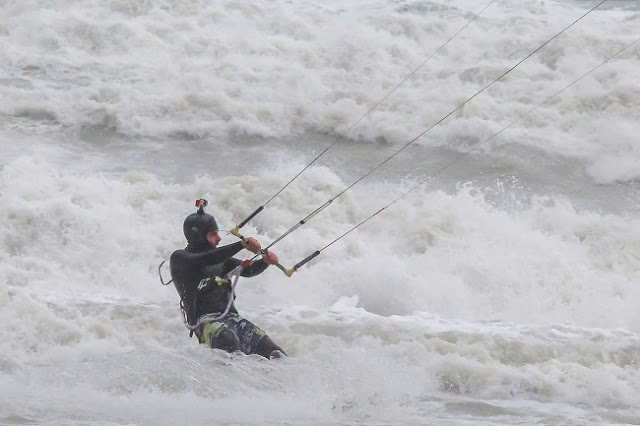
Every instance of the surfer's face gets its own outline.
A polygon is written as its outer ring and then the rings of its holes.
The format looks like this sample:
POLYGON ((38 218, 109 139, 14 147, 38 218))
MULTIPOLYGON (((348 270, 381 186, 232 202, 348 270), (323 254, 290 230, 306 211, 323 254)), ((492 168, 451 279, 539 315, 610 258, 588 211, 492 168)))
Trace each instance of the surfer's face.
POLYGON ((219 242, 221 241, 221 237, 219 236, 218 231, 209 231, 206 237, 208 242, 214 247, 216 247, 219 242))

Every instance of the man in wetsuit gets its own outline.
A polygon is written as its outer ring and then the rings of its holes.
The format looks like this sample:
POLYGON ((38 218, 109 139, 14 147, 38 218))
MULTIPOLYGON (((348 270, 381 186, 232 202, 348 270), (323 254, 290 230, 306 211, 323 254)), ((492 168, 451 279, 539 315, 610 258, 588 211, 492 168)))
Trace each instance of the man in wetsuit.
MULTIPOLYGON (((232 257, 244 248, 256 254, 260 253, 261 246, 253 237, 217 248, 221 239, 218 234, 218 226, 213 216, 204 212, 205 200, 200 200, 198 211, 188 216, 184 221, 183 230, 188 243, 185 249, 176 250, 170 257, 170 269, 174 284, 181 298, 181 306, 185 313, 189 328, 195 333, 201 343, 230 352, 240 351, 246 354, 258 354, 267 358, 277 358, 284 355, 284 351, 274 343, 264 331, 239 315, 234 305, 235 296, 231 279, 226 275, 232 272, 237 273, 242 261, 232 257)), ((240 276, 249 277, 262 273, 269 265, 278 263, 278 258, 273 252, 265 251, 260 259, 241 270, 240 276)))

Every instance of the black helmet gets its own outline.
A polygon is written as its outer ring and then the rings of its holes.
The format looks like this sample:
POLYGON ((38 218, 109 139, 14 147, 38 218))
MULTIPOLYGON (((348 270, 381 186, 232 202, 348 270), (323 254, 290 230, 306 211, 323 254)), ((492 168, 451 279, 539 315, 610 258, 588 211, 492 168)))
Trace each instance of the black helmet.
POLYGON ((183 224, 183 232, 189 244, 198 245, 209 244, 206 238, 208 231, 216 231, 219 229, 215 218, 211 215, 204 212, 204 208, 207 204, 207 200, 201 199, 195 202, 199 208, 197 212, 189 215, 185 220, 183 224))

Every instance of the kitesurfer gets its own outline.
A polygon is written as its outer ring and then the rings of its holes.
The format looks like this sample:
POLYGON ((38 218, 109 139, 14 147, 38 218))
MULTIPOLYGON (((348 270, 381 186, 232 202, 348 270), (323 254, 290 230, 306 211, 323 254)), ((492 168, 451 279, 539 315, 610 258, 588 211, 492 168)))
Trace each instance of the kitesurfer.
POLYGON ((187 326, 198 338, 200 343, 230 352, 240 351, 246 354, 257 354, 267 358, 280 358, 285 352, 261 329, 246 319, 241 317, 234 305, 235 295, 234 291, 236 275, 244 277, 252 277, 265 271, 269 265, 278 263, 278 258, 273 252, 265 250, 261 251, 261 245, 253 238, 245 238, 241 241, 220 247, 217 246, 221 240, 217 223, 214 217, 204 211, 206 200, 200 200, 195 204, 199 207, 196 213, 190 214, 183 223, 183 230, 188 244, 186 248, 177 250, 170 256, 170 270, 175 287, 181 297, 181 307, 185 316, 187 326), (261 254, 262 258, 251 263, 234 258, 234 256, 244 248, 255 254, 261 254))

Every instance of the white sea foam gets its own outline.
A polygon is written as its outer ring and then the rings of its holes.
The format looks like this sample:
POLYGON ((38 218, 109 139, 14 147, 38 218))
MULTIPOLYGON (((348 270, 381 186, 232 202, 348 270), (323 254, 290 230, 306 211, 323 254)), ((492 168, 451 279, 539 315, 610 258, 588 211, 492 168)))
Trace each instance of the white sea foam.
MULTIPOLYGON (((627 3, 611 2, 576 25, 413 144, 273 248, 287 268, 323 247, 425 179, 426 183, 326 249, 288 279, 275 268, 239 283, 237 305, 242 314, 265 329, 291 356, 279 362, 213 351, 196 344, 183 327, 173 286, 160 286, 157 266, 184 243, 180 225, 197 197, 205 197, 222 228, 230 228, 267 200, 483 7, 477 1, 373 2, 110 1, 0 1, 0 355, 0 423, 47 424, 198 424, 568 424, 637 424, 640 415, 639 336, 640 224, 637 45, 620 55, 473 152, 462 155, 638 37, 640 13, 627 3)), ((467 99, 584 12, 593 2, 509 1, 495 3, 242 229, 267 245, 467 99)))

